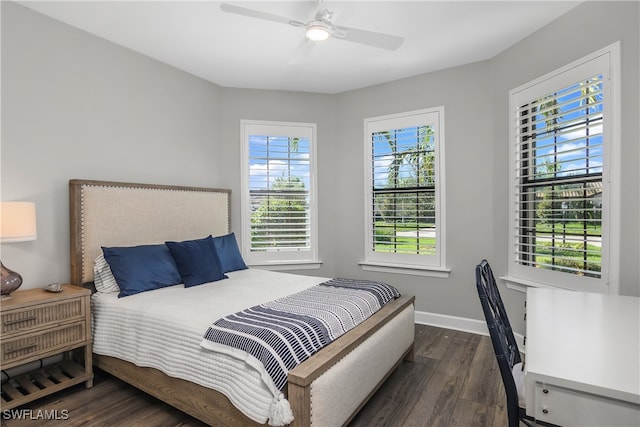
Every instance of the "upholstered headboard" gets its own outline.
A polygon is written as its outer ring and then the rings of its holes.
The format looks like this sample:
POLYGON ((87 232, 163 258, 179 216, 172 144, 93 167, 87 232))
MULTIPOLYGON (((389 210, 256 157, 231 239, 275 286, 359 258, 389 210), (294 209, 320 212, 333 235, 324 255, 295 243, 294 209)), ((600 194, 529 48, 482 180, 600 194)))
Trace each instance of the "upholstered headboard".
POLYGON ((207 188, 81 180, 69 180, 70 210, 70 220, 71 280, 73 284, 80 285, 93 281, 93 266, 95 258, 100 254, 102 246, 128 246, 163 243, 170 240, 179 241, 205 237, 210 234, 214 236, 226 234, 230 231, 230 190, 207 188))

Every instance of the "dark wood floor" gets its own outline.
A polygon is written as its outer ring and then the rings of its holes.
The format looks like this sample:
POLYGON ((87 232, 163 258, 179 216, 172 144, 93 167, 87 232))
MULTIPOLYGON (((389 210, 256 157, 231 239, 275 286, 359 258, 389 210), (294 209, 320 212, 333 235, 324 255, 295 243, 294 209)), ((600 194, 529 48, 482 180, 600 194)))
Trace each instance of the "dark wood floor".
MULTIPOLYGON (((504 393, 489 337, 416 324, 416 352, 415 361, 402 363, 351 423, 350 427, 386 426, 390 427, 421 426, 507 426, 507 417, 504 402, 504 393)), ((38 414, 38 410, 54 411, 63 419, 58 421, 32 420, 7 420, 4 412, 0 413, 3 427, 27 426, 86 426, 169 427, 173 426, 204 427, 201 422, 100 371, 97 370, 93 388, 87 389, 80 385, 24 406, 18 409, 31 409, 34 416, 38 414)))

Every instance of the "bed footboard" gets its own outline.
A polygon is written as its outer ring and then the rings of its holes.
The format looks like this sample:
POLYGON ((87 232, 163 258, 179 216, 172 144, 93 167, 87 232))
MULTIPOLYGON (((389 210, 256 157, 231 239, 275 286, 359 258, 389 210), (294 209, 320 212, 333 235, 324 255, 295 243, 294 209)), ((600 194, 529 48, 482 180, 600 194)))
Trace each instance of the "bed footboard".
POLYGON ((288 398, 296 418, 292 424, 293 427, 337 425, 346 425, 358 412, 403 359, 413 360, 414 328, 414 297, 402 297, 384 307, 369 319, 350 332, 356 332, 349 340, 333 342, 341 345, 324 348, 331 351, 318 353, 294 369, 289 373, 288 398))

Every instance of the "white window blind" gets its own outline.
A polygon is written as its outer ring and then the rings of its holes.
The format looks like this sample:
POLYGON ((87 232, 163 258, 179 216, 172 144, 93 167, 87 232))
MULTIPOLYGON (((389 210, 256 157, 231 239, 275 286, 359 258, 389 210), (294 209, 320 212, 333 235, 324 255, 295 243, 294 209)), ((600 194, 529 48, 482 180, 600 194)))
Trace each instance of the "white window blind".
POLYGON ((374 223, 371 232, 373 236, 371 250, 385 252, 434 255, 436 246, 435 231, 435 144, 433 136, 434 131, 431 126, 423 125, 372 133, 373 160, 372 158, 373 206, 374 223))
POLYGON ((315 125, 265 122, 243 122, 243 137, 246 163, 245 174, 246 184, 245 203, 243 207, 244 221, 248 230, 245 247, 245 253, 250 263, 296 262, 304 260, 315 261, 315 245, 314 162, 314 149, 315 125))
POLYGON ((602 75, 599 74, 553 92, 519 107, 517 112, 520 122, 518 130, 519 137, 517 174, 519 182, 517 196, 519 202, 516 237, 518 241, 517 259, 520 264, 592 277, 601 277, 602 257, 601 249, 602 229, 603 103, 602 75))
POLYGON ((513 116, 513 171, 511 247, 509 275, 527 281, 579 290, 606 291, 610 276, 610 249, 613 234, 610 219, 616 210, 610 184, 616 180, 611 172, 614 141, 612 131, 613 116, 609 53, 599 53, 568 66, 519 89, 511 91, 511 108, 513 116))
POLYGON ((441 267, 442 243, 443 234, 440 197, 442 186, 441 154, 443 109, 439 108, 369 119, 365 120, 366 149, 369 154, 366 159, 368 175, 366 179, 367 185, 367 261, 423 266, 441 267))

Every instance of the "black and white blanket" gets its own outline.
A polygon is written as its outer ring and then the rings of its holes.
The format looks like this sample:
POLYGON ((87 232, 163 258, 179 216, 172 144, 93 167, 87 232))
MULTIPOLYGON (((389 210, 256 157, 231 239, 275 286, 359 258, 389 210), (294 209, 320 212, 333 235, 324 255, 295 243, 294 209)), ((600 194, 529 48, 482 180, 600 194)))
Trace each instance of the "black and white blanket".
POLYGON ((278 390, 282 390, 286 384, 288 372, 325 346, 365 320, 390 301, 400 296, 399 292, 394 287, 381 282, 344 279, 333 279, 305 290, 267 303, 258 305, 227 316, 216 321, 209 327, 201 344, 203 348, 214 349, 219 344, 244 351, 262 363, 278 390))

